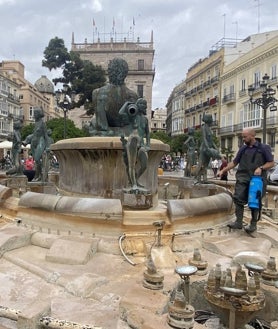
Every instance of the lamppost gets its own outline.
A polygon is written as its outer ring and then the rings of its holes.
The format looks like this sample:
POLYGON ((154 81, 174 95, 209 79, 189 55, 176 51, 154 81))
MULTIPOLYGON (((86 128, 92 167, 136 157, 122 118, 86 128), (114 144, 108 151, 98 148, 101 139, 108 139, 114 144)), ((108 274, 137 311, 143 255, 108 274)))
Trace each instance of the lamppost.
POLYGON ((263 143, 266 143, 266 113, 268 108, 272 111, 277 111, 277 107, 274 103, 278 100, 273 96, 277 93, 276 92, 273 88, 268 85, 269 75, 265 74, 262 79, 262 80, 259 85, 261 93, 261 97, 254 99, 253 98, 253 97, 255 90, 254 86, 249 86, 248 90, 248 94, 250 98, 250 102, 251 104, 255 104, 259 106, 263 109, 263 143))
POLYGON ((55 92, 56 100, 58 107, 62 108, 64 115, 64 139, 68 138, 67 137, 67 128, 66 124, 67 116, 67 112, 71 109, 73 101, 74 101, 76 94, 74 91, 69 91, 69 87, 67 84, 63 84, 63 90, 58 90, 55 92))

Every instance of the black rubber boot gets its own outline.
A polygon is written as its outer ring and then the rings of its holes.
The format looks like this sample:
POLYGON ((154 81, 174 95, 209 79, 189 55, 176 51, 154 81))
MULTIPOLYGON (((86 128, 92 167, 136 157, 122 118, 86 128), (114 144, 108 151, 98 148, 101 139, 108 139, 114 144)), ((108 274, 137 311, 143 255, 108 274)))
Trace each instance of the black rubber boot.
POLYGON ((242 229, 242 219, 241 221, 237 220, 236 221, 228 224, 227 226, 232 229, 242 229))
POLYGON ((249 225, 248 225, 243 229, 248 233, 252 233, 256 231, 257 229, 257 221, 255 221, 252 219, 249 225))
POLYGON ((244 207, 243 205, 235 204, 235 209, 236 221, 227 225, 229 228, 234 229, 242 229, 243 217, 244 211, 244 207))
POLYGON ((252 233, 256 231, 257 229, 257 222, 259 219, 260 214, 260 210, 258 209, 251 209, 251 221, 249 225, 244 228, 247 233, 252 233))

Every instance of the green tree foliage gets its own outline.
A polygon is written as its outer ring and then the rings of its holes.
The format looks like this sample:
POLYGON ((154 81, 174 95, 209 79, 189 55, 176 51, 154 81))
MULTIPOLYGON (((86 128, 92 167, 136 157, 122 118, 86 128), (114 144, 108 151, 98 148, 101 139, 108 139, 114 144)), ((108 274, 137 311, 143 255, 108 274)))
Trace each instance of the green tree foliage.
POLYGON ((188 136, 189 135, 181 134, 183 135, 179 135, 172 138, 171 141, 170 148, 171 146, 171 153, 178 155, 176 154, 180 153, 178 154, 183 154, 183 145, 188 136))
POLYGON ((62 76, 58 78, 52 79, 55 85, 58 83, 68 84, 70 88, 69 91, 74 91, 79 95, 79 99, 72 104, 72 107, 79 107, 85 105, 86 110, 92 109, 92 91, 97 88, 103 86, 106 80, 105 77, 105 71, 100 65, 94 65, 91 61, 81 59, 79 54, 72 51, 68 52, 67 48, 65 47, 64 40, 57 37, 50 40, 48 45, 44 51, 44 58, 41 65, 47 67, 50 71, 53 69, 62 69, 62 76))
POLYGON ((22 140, 24 141, 28 135, 32 134, 34 129, 34 125, 32 122, 31 124, 24 126, 23 127, 21 131, 22 140))
POLYGON ((55 37, 49 41, 49 43, 44 52, 44 59, 42 62, 42 66, 48 67, 47 68, 51 71, 52 69, 56 69, 61 67, 70 60, 70 56, 66 47, 65 48, 64 40, 57 37, 55 37))
MULTIPOLYGON (((64 139, 64 119, 62 118, 57 118, 53 119, 48 120, 46 123, 48 129, 49 127, 52 131, 52 135, 51 135, 54 141, 55 142, 60 141, 58 140, 64 139)), ((73 138, 84 137, 88 136, 85 131, 80 129, 75 126, 73 121, 68 119, 66 119, 66 126, 67 138, 73 138)))
MULTIPOLYGON (((64 139, 64 119, 62 118, 54 118, 46 122, 47 129, 48 128, 52 130, 52 135, 51 135, 55 143, 56 142, 63 139, 64 139)), ((88 133, 84 130, 77 128, 72 120, 66 119, 67 138, 71 138, 86 137, 88 136, 88 133)), ((25 140, 27 136, 33 133, 34 128, 34 124, 30 124, 28 125, 23 127, 21 132, 22 136, 22 140, 25 140)))
POLYGON ((155 132, 151 132, 150 137, 150 138, 159 140, 166 144, 170 145, 171 139, 165 132, 161 131, 157 131, 155 132))

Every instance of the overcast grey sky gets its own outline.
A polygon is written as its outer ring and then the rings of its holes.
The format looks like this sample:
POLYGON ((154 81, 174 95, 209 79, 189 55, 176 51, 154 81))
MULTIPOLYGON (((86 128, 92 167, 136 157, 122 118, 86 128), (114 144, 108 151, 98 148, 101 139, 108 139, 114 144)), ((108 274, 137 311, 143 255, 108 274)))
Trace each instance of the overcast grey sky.
POLYGON ((154 34, 155 59, 154 61, 156 72, 154 83, 152 108, 164 107, 174 86, 183 80, 189 67, 200 59, 206 57, 212 46, 223 37, 242 39, 252 34, 278 29, 278 0, 272 0, 135 0, 8 0, 0 0, 0 40, 1 44, 0 55, 0 60, 20 60, 25 66, 25 77, 33 84, 43 73, 51 79, 55 75, 41 66, 44 50, 50 39, 56 36, 64 40, 66 46, 70 51, 72 31, 75 35, 75 42, 93 41, 94 22, 99 32, 111 32, 113 25, 117 32, 128 32, 130 27, 134 27, 134 38, 140 37, 140 41, 150 41, 151 30, 154 34))

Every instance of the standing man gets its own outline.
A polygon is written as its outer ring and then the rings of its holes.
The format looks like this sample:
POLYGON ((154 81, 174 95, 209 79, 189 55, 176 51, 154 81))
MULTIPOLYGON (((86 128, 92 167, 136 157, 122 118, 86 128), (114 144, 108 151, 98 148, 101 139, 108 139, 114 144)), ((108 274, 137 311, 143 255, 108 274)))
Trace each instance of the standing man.
MULTIPOLYGON (((252 128, 244 128, 242 132, 242 137, 244 144, 239 150, 236 156, 232 162, 228 163, 228 165, 220 171, 218 175, 221 176, 238 165, 238 168, 236 174, 236 181, 233 199, 235 206, 236 221, 227 225, 234 229, 242 229, 244 206, 248 201, 249 184, 252 176, 262 176, 263 180, 263 191, 262 196, 265 196, 267 181, 267 173, 266 171, 274 166, 273 156, 269 145, 260 143, 255 137, 255 130, 252 128)), ((245 229, 246 233, 251 233, 257 230, 257 222, 260 217, 260 209, 251 209, 251 222, 245 229)))
POLYGON ((211 165, 214 176, 215 179, 217 177, 217 173, 219 165, 219 163, 218 159, 215 159, 211 161, 211 165))

